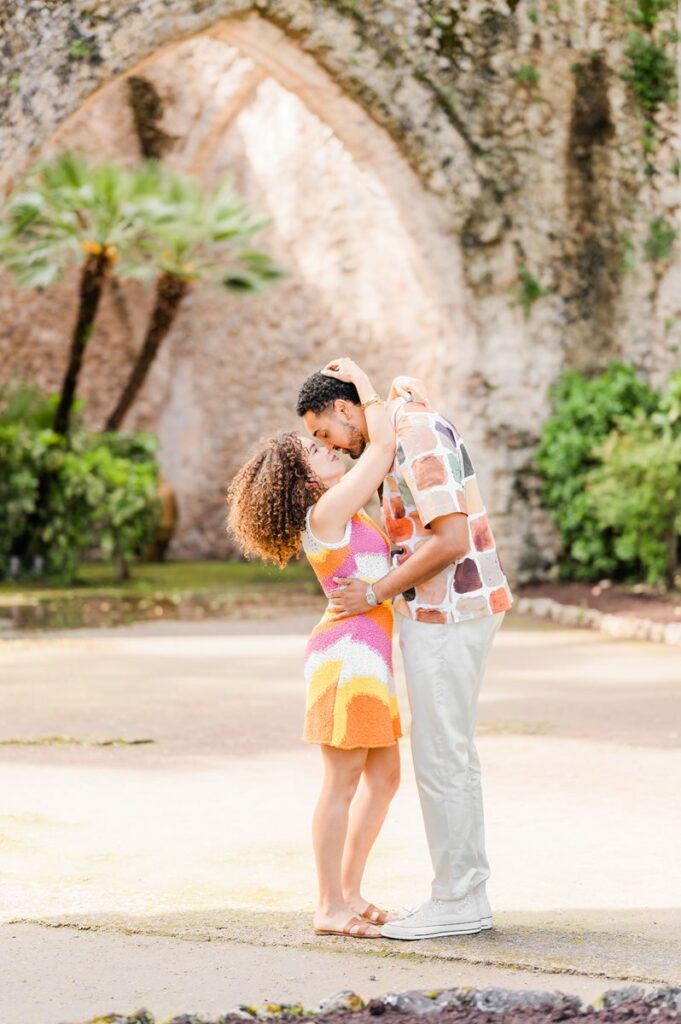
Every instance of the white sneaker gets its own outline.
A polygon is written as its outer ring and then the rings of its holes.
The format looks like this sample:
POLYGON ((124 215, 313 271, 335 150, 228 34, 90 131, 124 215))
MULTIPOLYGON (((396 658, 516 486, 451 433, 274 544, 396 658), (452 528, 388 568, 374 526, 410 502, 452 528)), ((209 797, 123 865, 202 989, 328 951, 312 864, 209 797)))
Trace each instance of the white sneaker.
POLYGON ((385 937, 408 940, 454 935, 473 934, 483 930, 476 895, 472 893, 458 900, 445 900, 431 899, 418 908, 413 913, 394 921, 389 922, 382 926, 381 933, 385 937))
POLYGON ((493 928, 492 910, 486 892, 486 887, 485 882, 481 882, 474 891, 476 897, 481 926, 481 930, 487 930, 493 928))

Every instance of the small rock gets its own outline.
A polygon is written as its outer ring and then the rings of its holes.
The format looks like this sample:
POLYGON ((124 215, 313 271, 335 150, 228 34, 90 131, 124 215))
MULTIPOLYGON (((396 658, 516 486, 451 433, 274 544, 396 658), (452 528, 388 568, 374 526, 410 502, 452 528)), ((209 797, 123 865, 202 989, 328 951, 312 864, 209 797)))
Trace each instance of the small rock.
POLYGON ((672 645, 681 645, 681 623, 670 623, 665 625, 664 632, 664 643, 672 645))
POLYGON ((317 1008, 315 1012, 321 1015, 340 1010, 348 1010, 352 1012, 358 1011, 365 1008, 364 1000, 356 993, 351 990, 343 990, 322 1000, 317 1008))
POLYGON ((435 1000, 427 997, 424 993, 414 990, 402 992, 389 993, 383 997, 384 1004, 400 1013, 424 1015, 442 1012, 441 1008, 435 1000))
POLYGON ((642 1000, 646 993, 642 987, 636 985, 632 985, 614 990, 607 990, 602 997, 603 1006, 612 1008, 620 1006, 625 1003, 642 1000))
POLYGON ((173 1017, 167 1024, 215 1024, 214 1020, 201 1015, 189 1014, 183 1014, 173 1017))
POLYGON ((443 990, 437 997, 436 1001, 438 1005, 442 1010, 450 1008, 458 1009, 464 1006, 469 1001, 470 995, 469 991, 455 988, 443 990))
POLYGON ((517 991, 499 988, 487 988, 475 992, 473 999, 473 1005, 480 1011, 501 1013, 516 1008, 564 1010, 568 1008, 579 1010, 582 1006, 581 1000, 575 996, 566 995, 562 993, 553 993, 542 991, 517 991))

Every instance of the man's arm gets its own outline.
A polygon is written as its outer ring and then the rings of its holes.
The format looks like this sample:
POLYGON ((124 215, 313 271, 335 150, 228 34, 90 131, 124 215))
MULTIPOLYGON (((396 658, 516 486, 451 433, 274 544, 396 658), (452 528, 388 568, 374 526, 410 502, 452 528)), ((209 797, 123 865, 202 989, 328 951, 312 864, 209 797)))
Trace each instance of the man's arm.
MULTIPOLYGON (((416 552, 374 584, 372 589, 381 603, 430 579, 447 566, 464 555, 468 548, 468 536, 467 517, 464 513, 453 513, 435 519, 430 523, 433 534, 416 552)), ((361 580, 335 578, 335 582, 342 584, 342 590, 335 592, 329 608, 338 618, 359 614, 368 611, 370 607, 365 600, 367 583, 361 580)))
POLYGON ((433 535, 415 553, 377 582, 373 588, 378 600, 382 602, 423 583, 437 575, 440 571, 462 557, 468 549, 468 535, 467 516, 463 513, 453 513, 435 519, 430 523, 433 535))

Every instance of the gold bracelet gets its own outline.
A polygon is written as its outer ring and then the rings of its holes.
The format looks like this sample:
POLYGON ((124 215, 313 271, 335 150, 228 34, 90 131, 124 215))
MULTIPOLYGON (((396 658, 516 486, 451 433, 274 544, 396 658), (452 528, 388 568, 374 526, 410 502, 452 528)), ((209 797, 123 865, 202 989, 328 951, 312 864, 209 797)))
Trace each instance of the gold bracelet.
POLYGON ((374 393, 371 397, 364 402, 361 403, 361 408, 365 409, 372 404, 377 403, 381 403, 382 405, 382 400, 378 394, 374 393))

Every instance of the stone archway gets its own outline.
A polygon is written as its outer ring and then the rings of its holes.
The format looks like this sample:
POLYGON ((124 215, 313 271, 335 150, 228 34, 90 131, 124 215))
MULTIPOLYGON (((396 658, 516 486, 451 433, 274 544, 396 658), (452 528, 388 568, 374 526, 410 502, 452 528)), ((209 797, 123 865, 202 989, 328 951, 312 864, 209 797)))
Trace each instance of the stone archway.
MULTIPOLYGON (((254 17, 219 22, 209 30, 161 50, 99 90, 61 124, 41 152, 73 148, 95 156, 134 161, 139 157, 127 81, 145 82, 163 105, 164 162, 211 182, 228 168, 236 174, 239 189, 273 219, 264 241, 289 270, 288 280, 260 299, 245 299, 199 290, 181 316, 128 421, 128 426, 151 429, 160 436, 162 468, 178 494, 181 522, 170 553, 184 557, 207 557, 228 551, 223 527, 225 486, 246 451, 258 437, 277 428, 294 426, 297 385, 309 371, 339 352, 350 352, 367 365, 382 390, 395 372, 414 372, 429 380, 438 401, 458 393, 475 351, 475 329, 468 311, 459 251, 439 201, 425 189, 388 135, 276 26, 254 17)), ((83 370, 82 391, 91 423, 102 424, 138 342, 148 296, 136 285, 123 282, 107 296, 83 370)), ((15 367, 39 364, 42 381, 55 387, 63 353, 62 323, 69 314, 69 285, 41 299, 16 293, 11 300, 19 314, 8 334, 15 367)))
MULTIPOLYGON (((427 286, 434 308, 442 310, 452 333, 437 347, 430 343, 417 359, 422 373, 448 362, 447 349, 454 336, 459 340, 459 362, 474 346, 474 328, 470 311, 466 309, 466 293, 460 250, 449 214, 439 198, 419 179, 386 132, 377 130, 376 120, 346 94, 320 64, 271 22, 255 14, 240 18, 221 20, 202 33, 183 42, 169 44, 127 70, 122 80, 142 74, 165 61, 166 67, 182 53, 190 59, 193 43, 219 44, 239 54, 248 67, 235 84, 228 83, 223 99, 198 112, 199 103, 193 103, 196 122, 179 157, 171 151, 167 158, 185 172, 201 175, 209 166, 226 131, 254 99, 262 83, 271 79, 329 128, 354 163, 381 185, 410 237, 414 239, 414 273, 427 286)), ((102 105, 102 89, 97 89, 82 106, 63 121, 41 149, 45 153, 68 144, 86 151, 106 151, 106 144, 100 136, 94 144, 91 110, 102 105)), ((445 392, 450 384, 440 372, 433 377, 433 387, 445 392)), ((135 141, 127 138, 126 142, 134 153, 135 141)))
MULTIPOLYGON (((507 566, 541 571, 550 561, 554 537, 541 508, 532 455, 548 406, 548 389, 566 365, 595 372, 612 356, 630 360, 655 382, 676 367, 681 336, 681 229, 665 258, 654 266, 645 256, 646 239, 654 216, 681 223, 681 187, 678 176, 678 118, 672 103, 657 111, 656 173, 651 177, 639 145, 643 122, 622 66, 628 31, 627 11, 597 0, 586 0, 576 8, 512 0, 483 4, 358 0, 110 0, 94 6, 13 0, 0 15, 3 38, 0 74, 9 87, 0 96, 0 189, 7 189, 65 121, 99 102, 98 91, 119 76, 169 53, 184 41, 200 37, 247 49, 262 74, 286 90, 305 92, 308 113, 321 103, 342 148, 357 167, 367 155, 374 159, 373 170, 419 257, 414 264, 443 325, 437 340, 420 330, 411 350, 423 358, 441 402, 472 443, 507 566), (518 300, 522 270, 535 285, 526 317, 518 300), (354 112, 372 127, 361 144, 354 112), (638 260, 623 271, 623 242, 638 260), (317 69, 306 84, 305 54, 317 69), (272 44, 274 25, 290 42, 272 44), (318 78, 337 90, 338 104, 318 78)), ((17 325, 11 292, 0 293, 0 320, 17 325)), ((233 110, 227 102, 212 128, 217 139, 239 108, 239 97, 233 110)))
MULTIPOLYGON (((101 85, 193 35, 209 32, 227 19, 237 20, 254 13, 280 28, 325 69, 333 80, 390 132, 432 191, 446 199, 451 214, 461 227, 480 192, 479 175, 472 166, 480 147, 470 139, 464 124, 435 83, 404 54, 402 63, 387 28, 396 18, 388 9, 375 23, 354 4, 324 0, 134 0, 117 0, 103 8, 72 12, 63 5, 34 6, 19 0, 13 13, 6 16, 8 78, 14 73, 16 85, 9 93, 0 134, 0 189, 12 182, 66 118, 92 99, 101 85), (382 38, 374 30, 384 23, 382 38), (21 57, 15 68, 11 54, 21 57)), ((427 46, 432 40, 418 23, 422 14, 414 10, 408 35, 397 25, 407 45, 427 46)))

